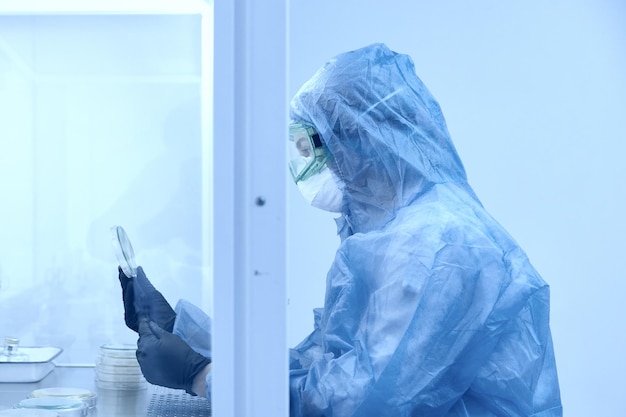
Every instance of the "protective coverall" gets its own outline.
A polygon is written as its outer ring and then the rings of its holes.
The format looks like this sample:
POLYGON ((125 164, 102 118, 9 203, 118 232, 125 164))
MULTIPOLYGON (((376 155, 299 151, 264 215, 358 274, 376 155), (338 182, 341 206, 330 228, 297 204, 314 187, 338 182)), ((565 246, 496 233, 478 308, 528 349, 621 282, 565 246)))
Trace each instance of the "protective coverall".
POLYGON ((337 222, 342 241, 327 276, 324 308, 316 311, 314 332, 290 353, 290 388, 291 416, 361 417, 562 416, 562 410, 549 321, 549 288, 512 237, 487 213, 468 183, 464 169, 451 140, 440 107, 417 76, 411 57, 393 52, 381 43, 336 56, 303 85, 291 102, 291 119, 315 127, 331 156, 330 168, 339 179, 343 190, 343 211, 337 222))
MULTIPOLYGON (((488 214, 467 182, 465 171, 449 136, 439 105, 416 75, 410 57, 392 52, 384 45, 376 44, 334 57, 303 86, 291 102, 292 121, 315 127, 330 156, 329 165, 344 195, 337 229, 342 240, 327 276, 324 308, 315 311, 315 330, 290 353, 290 404, 292 417, 561 417, 562 410, 549 322, 549 288, 512 237, 488 214)), ((189 391, 192 378, 211 361, 210 320, 200 309, 182 300, 174 311, 160 293, 152 287, 140 267, 138 277, 131 280, 121 275, 127 325, 139 333, 138 358, 149 382, 189 391), (137 317, 151 319, 149 327, 137 317)), ((206 376, 208 399, 211 393, 211 372, 206 376)))

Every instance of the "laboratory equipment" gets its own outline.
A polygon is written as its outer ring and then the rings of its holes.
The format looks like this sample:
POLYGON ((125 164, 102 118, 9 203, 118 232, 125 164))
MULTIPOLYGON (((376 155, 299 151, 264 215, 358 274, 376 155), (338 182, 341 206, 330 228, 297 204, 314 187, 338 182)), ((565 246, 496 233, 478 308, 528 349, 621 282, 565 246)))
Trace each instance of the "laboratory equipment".
POLYGON ((141 390, 147 388, 147 383, 142 373, 138 362, 136 358, 136 346, 128 344, 106 344, 100 347, 100 352, 96 361, 95 373, 96 375, 96 383, 99 388, 114 390, 141 390))
POLYGON ((111 227, 112 240, 115 252, 119 265, 126 276, 130 278, 132 277, 136 277, 137 273, 137 266, 135 262, 135 256, 134 251, 128 236, 122 226, 115 225, 111 227))
POLYGON ((44 398, 29 398, 19 401, 14 407, 18 409, 41 410, 48 410, 57 412, 62 417, 83 417, 87 416, 87 406, 79 399, 56 397, 46 397, 44 398))
POLYGON ((97 402, 97 395, 89 390, 81 388, 65 387, 51 387, 49 388, 43 388, 34 390, 29 394, 29 398, 67 398, 79 400, 83 402, 89 411, 95 409, 97 402))
POLYGON ((0 417, 59 417, 59 414, 57 412, 50 410, 28 409, 8 409, 4 410, 0 410, 0 417))
POLYGON ((28 356, 23 352, 19 350, 19 339, 14 337, 7 336, 4 340, 4 345, 2 353, 2 357, 6 359, 6 361, 11 362, 23 362, 28 360, 28 356))
POLYGON ((58 356, 63 350, 57 347, 19 347, 19 339, 12 337, 5 337, 4 349, 0 354, 0 382, 36 382, 42 379, 52 371, 55 366, 52 360, 58 356))

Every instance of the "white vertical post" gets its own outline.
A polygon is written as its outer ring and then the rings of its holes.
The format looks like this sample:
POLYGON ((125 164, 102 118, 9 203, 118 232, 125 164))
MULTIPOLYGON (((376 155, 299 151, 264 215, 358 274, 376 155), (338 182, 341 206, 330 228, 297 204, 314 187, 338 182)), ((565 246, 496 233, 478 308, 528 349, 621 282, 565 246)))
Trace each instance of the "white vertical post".
POLYGON ((212 404, 214 416, 266 416, 279 417, 288 415, 288 368, 286 334, 286 186, 287 76, 287 0, 214 0, 215 34, 214 77, 214 181, 213 200, 214 290, 213 377, 212 404))

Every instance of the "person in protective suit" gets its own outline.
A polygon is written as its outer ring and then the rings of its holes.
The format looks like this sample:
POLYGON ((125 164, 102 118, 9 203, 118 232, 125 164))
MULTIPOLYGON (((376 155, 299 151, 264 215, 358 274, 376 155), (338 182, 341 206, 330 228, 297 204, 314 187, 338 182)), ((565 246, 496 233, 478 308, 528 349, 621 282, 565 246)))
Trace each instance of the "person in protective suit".
MULTIPOLYGON (((340 214, 337 223, 341 242, 327 276, 324 308, 315 310, 315 330, 290 352, 290 416, 295 417, 414 417, 510 417, 514 416, 555 417, 563 416, 549 321, 549 288, 514 239, 488 214, 468 183, 465 171, 449 135, 440 107, 416 74, 411 57, 390 50, 383 44, 375 44, 334 57, 303 85, 291 102, 289 169, 300 190, 313 206, 340 214)), ((164 326, 140 318, 138 356, 142 369, 158 365, 160 360, 180 361, 184 376, 154 375, 145 375, 149 382, 193 390, 194 382, 210 396, 210 320, 195 308, 179 304, 176 312, 168 311, 164 326), (172 334, 166 328, 173 319, 172 334)), ((155 297, 145 297, 149 306, 167 304, 157 290, 155 297)), ((130 306, 124 293, 128 321, 130 306)))

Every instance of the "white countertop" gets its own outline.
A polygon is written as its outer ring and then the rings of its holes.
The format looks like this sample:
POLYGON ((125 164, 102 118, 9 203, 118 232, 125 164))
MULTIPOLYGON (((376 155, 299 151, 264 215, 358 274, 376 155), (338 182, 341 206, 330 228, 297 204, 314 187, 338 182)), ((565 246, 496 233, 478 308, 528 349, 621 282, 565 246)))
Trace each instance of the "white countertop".
POLYGON ((10 408, 23 399, 27 398, 30 393, 36 389, 56 387, 66 387, 86 389, 98 395, 96 410, 91 410, 88 417, 134 417, 145 416, 164 417, 182 415, 189 417, 207 417, 211 415, 210 406, 205 398, 193 397, 180 390, 173 390, 148 384, 147 389, 127 391, 121 390, 104 390, 97 387, 94 378, 94 367, 57 367, 41 381, 33 383, 0 383, 0 410, 10 408))

